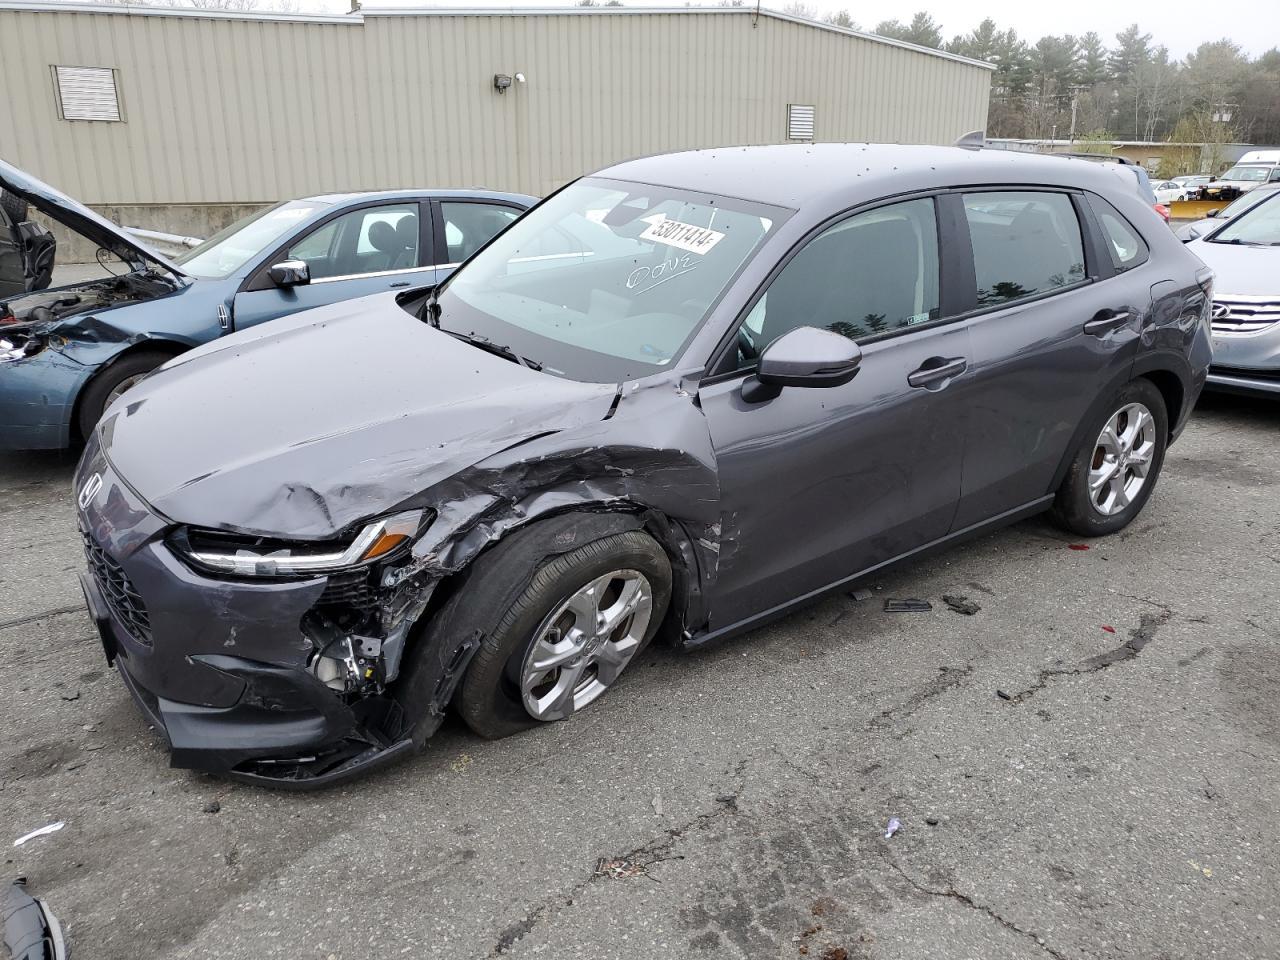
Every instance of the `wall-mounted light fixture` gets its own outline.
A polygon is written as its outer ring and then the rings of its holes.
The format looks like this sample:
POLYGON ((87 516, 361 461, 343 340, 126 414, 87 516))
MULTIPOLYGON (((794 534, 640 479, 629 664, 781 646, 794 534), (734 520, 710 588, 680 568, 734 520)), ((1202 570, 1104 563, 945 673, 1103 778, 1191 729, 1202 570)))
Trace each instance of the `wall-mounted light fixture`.
POLYGON ((521 84, 526 83, 526 76, 522 73, 517 73, 513 76, 504 74, 495 74, 493 80, 493 85, 496 91, 500 94, 505 94, 506 90, 512 86, 513 82, 521 84))

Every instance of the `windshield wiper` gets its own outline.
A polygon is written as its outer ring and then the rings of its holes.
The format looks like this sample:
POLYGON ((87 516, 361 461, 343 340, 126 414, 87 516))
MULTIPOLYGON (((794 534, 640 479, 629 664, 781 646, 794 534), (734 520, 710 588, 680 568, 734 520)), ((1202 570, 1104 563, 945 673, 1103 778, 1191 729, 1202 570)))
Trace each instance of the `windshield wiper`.
POLYGON ((434 328, 440 329, 440 309, 436 295, 435 288, 432 288, 418 313, 418 319, 426 322, 434 328))
MULTIPOLYGON (((485 351, 537 371, 542 370, 542 364, 517 354, 508 346, 496 343, 477 333, 463 334, 457 331, 445 330, 450 335, 485 351)), ((436 323, 438 327, 438 318, 436 323)))
POLYGON ((1232 238, 1223 240, 1217 239, 1211 240, 1210 242, 1234 245, 1240 245, 1256 247, 1260 247, 1274 245, 1262 242, 1246 240, 1239 238, 1232 238))

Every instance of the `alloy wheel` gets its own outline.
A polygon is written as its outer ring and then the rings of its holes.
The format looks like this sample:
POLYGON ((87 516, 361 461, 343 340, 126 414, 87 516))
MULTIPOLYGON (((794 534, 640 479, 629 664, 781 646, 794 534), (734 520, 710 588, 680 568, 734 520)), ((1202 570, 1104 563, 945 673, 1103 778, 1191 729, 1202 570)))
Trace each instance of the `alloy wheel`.
POLYGON ((1146 405, 1136 402, 1127 404, 1110 417, 1096 441, 1088 477, 1090 502, 1096 512, 1107 517, 1120 513, 1132 503, 1146 483, 1156 449, 1155 420, 1146 405))
POLYGON ((523 703, 529 714, 539 720, 563 720, 594 701, 612 685, 640 648, 652 617, 653 589, 646 576, 634 569, 620 569, 594 579, 567 598, 541 623, 521 667, 520 686, 523 703))

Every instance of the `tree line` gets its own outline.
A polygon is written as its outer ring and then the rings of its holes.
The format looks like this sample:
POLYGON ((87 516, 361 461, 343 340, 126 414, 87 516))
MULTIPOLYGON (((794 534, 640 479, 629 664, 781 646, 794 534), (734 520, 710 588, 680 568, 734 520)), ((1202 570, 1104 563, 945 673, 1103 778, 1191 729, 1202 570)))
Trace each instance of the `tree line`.
MULTIPOLYGON (((891 19, 875 25, 871 33, 994 63, 987 134, 993 137, 1160 141, 1215 144, 1232 143, 1280 144, 1280 50, 1274 47, 1254 60, 1229 38, 1206 42, 1180 60, 1135 24, 1119 32, 1110 44, 1095 32, 1042 37, 1032 44, 988 17, 971 32, 944 41, 942 30, 928 13, 921 11, 906 23, 891 19)), ((860 29, 846 10, 821 18, 837 26, 860 29)), ((817 12, 804 3, 793 3, 785 12, 818 20, 817 12)))

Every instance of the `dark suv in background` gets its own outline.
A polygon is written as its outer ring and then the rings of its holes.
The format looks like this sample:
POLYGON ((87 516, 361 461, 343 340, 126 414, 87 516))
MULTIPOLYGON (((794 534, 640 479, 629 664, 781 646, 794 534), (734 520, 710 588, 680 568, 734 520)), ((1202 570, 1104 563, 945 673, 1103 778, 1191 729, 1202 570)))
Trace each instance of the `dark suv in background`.
POLYGON ((74 482, 91 574, 82 582, 108 656, 181 765, 305 787, 342 779, 421 747, 450 707, 491 738, 575 715, 605 693, 657 632, 688 648, 742 632, 884 567, 1046 510, 1077 536, 1105 535, 1128 525, 1151 497, 1167 447, 1183 429, 1209 367, 1210 272, 1169 231, 1120 165, 974 149, 834 144, 709 150, 632 160, 574 182, 538 205, 434 289, 376 296, 295 315, 212 343, 177 358, 110 407, 89 440, 74 482))

